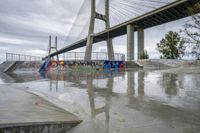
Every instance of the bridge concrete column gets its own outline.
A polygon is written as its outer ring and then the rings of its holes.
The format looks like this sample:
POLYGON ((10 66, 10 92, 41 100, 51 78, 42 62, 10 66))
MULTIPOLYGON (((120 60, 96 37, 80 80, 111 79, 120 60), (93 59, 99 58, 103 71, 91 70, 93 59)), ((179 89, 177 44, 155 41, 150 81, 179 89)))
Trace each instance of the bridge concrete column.
POLYGON ((138 29, 138 60, 143 53, 144 51, 144 29, 138 29))
POLYGON ((109 60, 114 60, 115 59, 114 54, 113 44, 112 39, 107 39, 107 48, 108 56, 109 60))
POLYGON ((93 40, 93 36, 91 35, 89 35, 87 39, 87 42, 86 47, 84 60, 89 61, 91 60, 92 54, 92 50, 93 40))
POLYGON ((95 6, 96 0, 91 0, 91 12, 90 23, 88 35, 87 40, 85 54, 84 60, 89 60, 87 61, 91 60, 92 48, 93 43, 94 39, 93 35, 94 31, 94 27, 96 14, 96 4, 95 6))
MULTIPOLYGON (((108 31, 107 42, 107 48, 108 56, 109 60, 114 60, 115 59, 114 54, 113 43, 111 38, 110 40, 109 33, 108 31)), ((110 27, 110 19, 109 8, 110 0, 105 0, 105 14, 106 22, 105 20, 106 29, 109 29, 110 27)))
POLYGON ((130 25, 132 24, 128 25, 127 26, 127 61, 131 61, 134 60, 134 25, 130 25))

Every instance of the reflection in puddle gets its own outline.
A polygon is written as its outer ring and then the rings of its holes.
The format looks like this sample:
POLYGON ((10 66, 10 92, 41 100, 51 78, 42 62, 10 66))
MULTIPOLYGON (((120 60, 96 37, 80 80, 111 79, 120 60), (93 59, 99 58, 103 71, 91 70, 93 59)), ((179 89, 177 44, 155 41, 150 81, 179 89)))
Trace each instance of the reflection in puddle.
POLYGON ((108 133, 121 132, 125 133, 136 132, 142 132, 146 133, 153 132, 180 132, 184 133, 191 132, 198 132, 200 128, 200 112, 199 114, 200 106, 200 75, 196 74, 183 74, 163 73, 160 71, 154 71, 132 70, 134 71, 110 72, 92 72, 88 73, 80 72, 52 73, 47 73, 37 74, 34 76, 26 74, 20 74, 1 76, 2 81, 22 82, 26 86, 33 92, 41 93, 51 99, 56 99, 61 102, 70 103, 72 106, 65 107, 63 103, 63 108, 76 114, 83 118, 83 123, 71 130, 72 133, 79 132, 102 132, 108 133), (39 80, 36 83, 35 80, 39 80))

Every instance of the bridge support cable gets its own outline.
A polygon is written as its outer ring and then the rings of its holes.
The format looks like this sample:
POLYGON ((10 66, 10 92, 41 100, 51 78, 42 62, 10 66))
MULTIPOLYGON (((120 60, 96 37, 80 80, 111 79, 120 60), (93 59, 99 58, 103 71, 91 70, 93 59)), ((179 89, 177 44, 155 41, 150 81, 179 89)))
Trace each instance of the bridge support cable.
MULTIPOLYGON (((177 0, 164 0, 166 1, 160 0, 109 0, 109 7, 108 12, 109 10, 109 15, 110 27, 112 27, 119 24, 144 14, 148 12, 156 9, 160 7, 168 4, 177 0)), ((87 35, 88 37, 88 30, 90 22, 90 13, 91 11, 89 7, 91 6, 91 0, 84 0, 82 5, 75 20, 74 21, 70 30, 67 36, 63 46, 69 45, 78 41, 79 40, 84 39, 87 35)), ((104 0, 96 0, 96 11, 100 14, 105 15, 105 4, 104 0)), ((98 21, 95 21, 94 33, 97 33, 102 31, 106 29, 105 28, 104 23, 98 23, 98 21)))
MULTIPOLYGON (((107 48, 109 53, 109 58, 112 60, 114 51, 112 41, 113 36, 117 36, 109 27, 112 27, 131 20, 166 5, 176 1, 177 0, 164 0, 166 1, 160 0, 84 0, 84 1, 72 26, 65 41, 64 46, 59 52, 54 52, 55 54, 50 55, 54 55, 62 53, 86 46, 86 52, 85 59, 90 60, 91 56, 92 48, 92 43, 101 42, 97 40, 100 38, 107 43, 107 48), (98 35, 101 31, 106 31, 105 35, 99 36, 98 35), (91 9, 87 8, 91 6, 91 9), (105 28, 108 29, 110 30, 105 30, 105 28), (76 44, 76 46, 72 46, 76 44)), ((168 16, 164 15, 164 17, 157 15, 160 19, 152 18, 146 18, 138 22, 134 22, 135 30, 147 28, 153 26, 158 22, 162 23, 168 21, 168 17, 175 17, 173 16, 168 16)), ((116 33, 120 35, 126 34, 126 26, 119 32, 123 33, 116 33)), ((178 11, 174 15, 178 16, 178 11)), ((140 41, 140 43, 142 42, 144 41, 140 41)))

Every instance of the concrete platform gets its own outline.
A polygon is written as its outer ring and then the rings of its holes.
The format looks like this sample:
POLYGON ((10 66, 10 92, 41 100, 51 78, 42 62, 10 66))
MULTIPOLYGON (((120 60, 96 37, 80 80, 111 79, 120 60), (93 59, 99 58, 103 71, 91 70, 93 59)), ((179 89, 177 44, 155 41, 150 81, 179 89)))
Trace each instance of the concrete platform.
POLYGON ((50 132, 65 132, 72 127, 75 126, 81 122, 79 118, 72 114, 62 109, 61 109, 46 101, 45 101, 37 96, 29 93, 25 91, 17 89, 14 84, 4 84, 0 86, 0 133, 7 132, 11 132, 9 133, 16 132, 43 132, 41 133, 50 132))

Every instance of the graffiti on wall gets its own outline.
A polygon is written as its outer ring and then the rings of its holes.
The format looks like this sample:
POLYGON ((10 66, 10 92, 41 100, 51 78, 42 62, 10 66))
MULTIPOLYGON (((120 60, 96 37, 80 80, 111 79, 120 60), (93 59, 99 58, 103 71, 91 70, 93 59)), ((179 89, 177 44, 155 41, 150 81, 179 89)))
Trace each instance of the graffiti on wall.
POLYGON ((106 70, 120 70, 124 69, 125 63, 122 61, 104 61, 103 69, 106 70))
POLYGON ((40 71, 54 71, 58 70, 63 71, 93 71, 110 70, 120 70, 124 69, 124 65, 125 66, 123 61, 91 61, 59 61, 51 60, 46 60, 41 66, 40 71))

